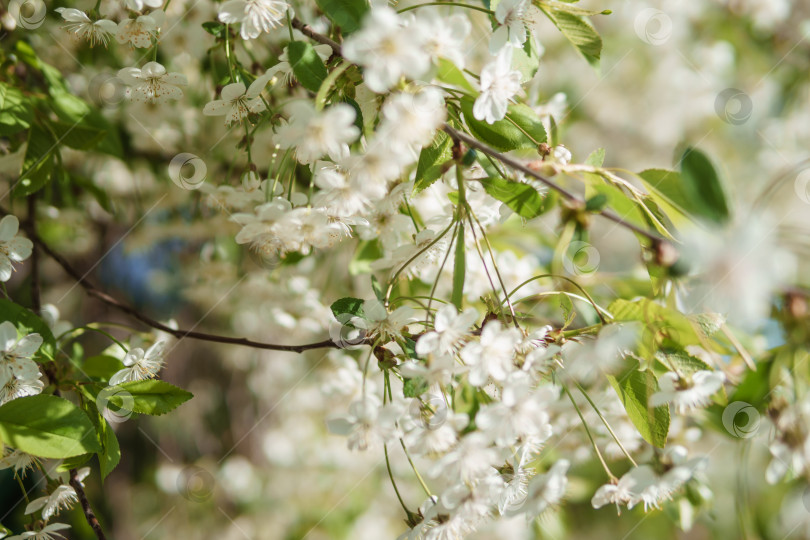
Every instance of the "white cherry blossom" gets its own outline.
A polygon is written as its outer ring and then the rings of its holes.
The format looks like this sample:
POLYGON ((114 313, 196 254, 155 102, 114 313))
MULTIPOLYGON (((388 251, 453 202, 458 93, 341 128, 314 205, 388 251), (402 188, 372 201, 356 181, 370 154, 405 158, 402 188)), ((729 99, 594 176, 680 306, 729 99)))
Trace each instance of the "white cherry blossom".
POLYGON ((123 361, 125 368, 117 372, 110 378, 109 383, 111 387, 126 382, 142 380, 156 377, 163 365, 164 361, 164 350, 167 342, 163 340, 159 340, 145 351, 141 348, 137 347, 130 350, 125 357, 123 361))
POLYGON ((482 69, 480 76, 481 93, 475 101, 473 108, 473 116, 477 119, 491 124, 505 117, 509 103, 515 95, 521 91, 521 76, 520 72, 511 68, 511 64, 513 52, 511 46, 506 46, 501 49, 496 58, 482 69))
POLYGON ((93 47, 98 44, 106 46, 109 40, 117 32, 117 26, 115 22, 105 19, 91 20, 86 13, 77 9, 60 7, 55 9, 63 18, 66 22, 65 29, 77 37, 86 41, 93 47))
POLYGON ((241 23, 240 34, 243 39, 248 40, 257 38, 262 32, 266 33, 282 25, 289 6, 286 2, 278 0, 229 0, 219 5, 219 20, 227 24, 241 23))
POLYGON ((226 85, 222 90, 221 95, 222 99, 212 101, 206 104, 202 113, 209 116, 225 116, 225 126, 230 125, 245 118, 250 114, 264 111, 266 107, 260 96, 271 77, 266 74, 258 78, 246 89, 244 83, 239 82, 226 85))
POLYGON ((10 279, 13 271, 13 262, 21 262, 31 256, 33 245, 32 241, 26 238, 17 236, 19 228, 19 221, 17 217, 12 215, 6 215, 0 222, 0 282, 5 282, 10 279))
POLYGON ((149 62, 142 68, 124 68, 118 72, 118 76, 123 82, 131 87, 127 89, 127 95, 134 101, 156 104, 169 102, 169 100, 182 98, 182 90, 178 87, 187 85, 187 80, 185 76, 179 73, 167 73, 165 67, 156 62, 149 62))

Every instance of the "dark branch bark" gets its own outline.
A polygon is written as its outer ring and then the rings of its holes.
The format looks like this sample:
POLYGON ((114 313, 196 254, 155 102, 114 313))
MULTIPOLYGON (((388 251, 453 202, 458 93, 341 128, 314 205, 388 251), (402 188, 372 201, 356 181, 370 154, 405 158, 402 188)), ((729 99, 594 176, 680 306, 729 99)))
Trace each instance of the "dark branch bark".
MULTIPOLYGON (((476 139, 445 124, 442 129, 454 140, 463 142, 470 147, 478 150, 500 161, 511 168, 519 171, 538 180, 559 193, 565 198, 584 206, 585 202, 574 194, 513 158, 497 151, 476 139)), ((645 237, 654 242, 665 242, 666 240, 657 234, 641 228, 624 220, 619 216, 610 210, 606 209, 598 212, 604 217, 624 227, 645 237)))
POLYGON ((325 36, 316 32, 310 27, 297 18, 292 18, 292 26, 302 32, 303 34, 320 43, 325 44, 330 46, 335 54, 342 57, 341 45, 325 36))
MULTIPOLYGON (((299 345, 282 345, 255 341, 244 338, 237 338, 182 329, 174 329, 158 321, 147 316, 128 304, 116 299, 98 288, 77 270, 60 254, 55 251, 42 240, 35 231, 30 229, 26 231, 34 244, 57 263, 78 284, 84 289, 87 294, 155 329, 162 331, 179 339, 188 338, 205 341, 244 346, 259 349, 301 353, 310 350, 328 348, 341 348, 339 344, 330 339, 317 342, 299 345)), ((11 214, 4 208, 0 207, 0 213, 6 215, 11 214)))
MULTIPOLYGON (((32 249, 31 260, 30 285, 32 309, 37 315, 40 315, 41 309, 40 277, 39 274, 39 254, 36 244, 32 249)), ((24 227, 29 236, 36 236, 36 194, 31 194, 27 200, 27 209, 28 215, 24 223, 24 227)))
POLYGON ((100 523, 94 513, 81 483, 78 477, 78 470, 74 468, 69 470, 70 478, 69 482, 77 494, 80 503, 87 522, 93 530, 98 540, 107 540, 100 523))

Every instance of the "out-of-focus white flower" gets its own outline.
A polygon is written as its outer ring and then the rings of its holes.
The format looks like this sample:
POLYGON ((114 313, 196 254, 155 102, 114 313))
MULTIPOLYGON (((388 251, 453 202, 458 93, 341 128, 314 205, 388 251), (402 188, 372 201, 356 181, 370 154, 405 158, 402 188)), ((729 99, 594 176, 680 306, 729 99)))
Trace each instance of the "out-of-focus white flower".
POLYGON ((402 413, 401 404, 393 403, 381 406, 377 397, 368 395, 354 402, 350 405, 348 414, 332 416, 326 421, 327 427, 331 433, 348 437, 348 445, 350 449, 364 451, 370 448, 377 448, 382 445, 401 436, 397 421, 402 413))
POLYGON ((726 314, 730 324, 752 329, 760 325, 770 312, 774 294, 794 275, 795 259, 779 242, 779 227, 770 217, 747 213, 738 223, 721 230, 694 229, 685 233, 682 257, 694 267, 693 278, 686 285, 687 293, 680 297, 682 310, 688 312, 712 311, 726 314))
POLYGON ((54 336, 58 337, 73 328, 70 321, 60 320, 60 313, 57 307, 52 304, 46 304, 42 306, 40 315, 43 320, 51 330, 54 336))
POLYGON ((475 432, 462 437, 458 444, 450 451, 436 461, 428 471, 429 476, 443 478, 453 482, 461 481, 473 484, 476 480, 492 475, 495 466, 500 462, 500 457, 496 449, 492 448, 487 437, 480 433, 475 432))
POLYGON ((422 32, 424 36, 420 39, 426 52, 434 61, 440 57, 449 60, 459 68, 463 69, 465 65, 465 55, 468 51, 464 46, 465 38, 470 34, 471 25, 467 16, 460 14, 456 14, 446 18, 440 16, 434 11, 430 9, 420 10, 416 25, 418 31, 422 32))
POLYGON ((145 351, 141 348, 134 348, 129 351, 122 362, 127 367, 115 373, 109 380, 109 385, 112 386, 127 382, 147 379, 155 377, 162 367, 164 362, 164 351, 167 341, 160 340, 155 343, 145 351))
POLYGON ((481 407, 476 417, 476 426, 493 440, 497 446, 505 448, 512 446, 516 441, 531 440, 541 444, 553 434, 549 411, 559 392, 549 385, 545 385, 533 390, 530 385, 530 379, 525 373, 519 371, 510 376, 505 383, 499 400, 481 407))
POLYGON ((289 106, 290 119, 288 123, 279 127, 275 139, 276 143, 282 148, 294 148, 298 162, 305 164, 313 163, 327 154, 333 161, 338 161, 349 154, 348 143, 353 142, 360 134, 359 130, 354 124, 356 112, 349 104, 336 104, 322 111, 316 111, 314 105, 307 101, 296 101, 289 106))
POLYGON ((529 483, 526 503, 519 509, 519 513, 525 513, 529 518, 538 516, 548 509, 560 503, 565 493, 568 482, 566 474, 571 463, 565 459, 559 459, 546 473, 533 477, 529 483))
POLYGON ((434 330, 423 334, 416 343, 416 352, 421 356, 426 356, 430 354, 451 354, 457 352, 467 335, 469 330, 479 316, 478 312, 474 309, 470 308, 459 314, 454 305, 446 305, 437 311, 434 321, 434 330))
POLYGON ((64 538, 64 536, 56 531, 60 531, 70 529, 70 525, 59 523, 53 523, 47 525, 36 531, 27 531, 17 535, 6 538, 6 540, 54 540, 57 538, 64 538))
POLYGON ((240 34, 243 40, 256 39, 262 32, 266 33, 283 24, 283 20, 289 6, 286 2, 278 0, 229 0, 220 5, 218 17, 221 22, 228 24, 241 23, 240 34))
POLYGON ((673 405, 679 413, 683 414, 697 408, 702 408, 710 404, 712 396, 721 389, 725 380, 724 372, 716 371, 700 370, 687 377, 681 377, 673 372, 667 372, 659 378, 660 391, 652 395, 650 399, 651 406, 655 407, 669 403, 673 405))
POLYGON ((117 27, 116 23, 110 20, 105 19, 91 20, 86 13, 77 9, 60 7, 55 9, 63 18, 67 22, 65 29, 75 35, 77 38, 85 40, 93 47, 97 44, 102 44, 106 47, 110 37, 116 33, 117 27))
POLYGON ((161 10, 155 10, 146 15, 141 15, 135 18, 122 20, 118 25, 116 33, 116 39, 121 45, 130 42, 134 47, 141 48, 148 48, 152 46, 152 42, 157 36, 160 28, 165 21, 165 13, 161 10))
POLYGON ((342 46, 343 57, 364 67, 364 80, 369 89, 378 93, 384 93, 394 86, 402 76, 417 79, 426 73, 430 64, 430 57, 423 49, 421 41, 423 33, 407 26, 405 21, 390 7, 376 7, 371 10, 365 19, 361 30, 354 33, 345 40, 342 46))
POLYGON ((222 99, 208 102, 203 109, 203 114, 210 116, 226 116, 225 121, 226 126, 246 118, 249 114, 263 111, 267 108, 260 96, 271 77, 266 74, 256 79, 246 90, 244 83, 239 82, 226 85, 222 90, 221 95, 222 99))
POLYGON ((17 217, 12 215, 6 215, 0 222, 0 281, 5 282, 10 279, 13 271, 13 267, 12 262, 21 262, 31 256, 33 246, 32 241, 26 238, 21 237, 17 237, 19 226, 19 221, 17 217))
POLYGON ((37 458, 29 454, 15 449, 5 448, 2 457, 0 457, 0 470, 7 469, 13 469, 14 474, 21 477, 25 477, 26 471, 38 464, 37 458))
POLYGON ((126 91, 132 100, 139 102, 148 102, 154 104, 165 103, 170 100, 182 98, 182 90, 178 87, 187 85, 187 80, 185 76, 179 73, 167 73, 165 67, 156 62, 149 62, 141 69, 132 67, 120 69, 118 76, 123 82, 131 87, 126 91))
POLYGON ((478 120, 483 120, 491 124, 505 117, 510 100, 521 90, 521 75, 519 71, 511 69, 512 51, 511 46, 506 46, 499 52, 497 57, 483 68, 480 75, 481 93, 475 101, 473 108, 473 116, 478 120))
POLYGON ((480 387, 486 384, 490 377, 498 381, 503 381, 515 368, 514 364, 515 348, 520 341, 520 331, 511 327, 504 330, 499 321, 494 320, 489 322, 484 326, 479 341, 469 343, 461 350, 461 357, 469 368, 469 382, 474 386, 480 387))
POLYGON ((403 146, 415 146, 419 148, 431 142, 437 129, 442 125, 446 117, 446 110, 444 101, 441 91, 434 87, 427 87, 415 92, 403 92, 395 94, 388 98, 382 108, 381 113, 383 121, 377 129, 378 141, 381 136, 384 144, 390 154, 401 152, 403 146))
POLYGON ((163 0, 124 0, 128 8, 134 11, 142 11, 144 8, 144 6, 152 8, 160 8, 163 4, 163 0))

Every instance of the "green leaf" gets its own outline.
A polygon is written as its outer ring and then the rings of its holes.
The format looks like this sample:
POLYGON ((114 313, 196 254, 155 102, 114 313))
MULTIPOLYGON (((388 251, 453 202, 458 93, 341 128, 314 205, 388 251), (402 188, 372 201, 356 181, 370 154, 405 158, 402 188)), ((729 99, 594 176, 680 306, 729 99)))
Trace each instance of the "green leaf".
POLYGON ((50 180, 54 162, 53 156, 57 148, 57 144, 50 132, 39 124, 35 122, 29 132, 28 143, 22 166, 19 180, 14 187, 14 191, 17 196, 27 196, 43 188, 50 180))
POLYGON ((459 224, 455 250, 453 278, 453 285, 451 299, 452 302, 460 311, 462 308, 466 267, 465 234, 463 224, 459 224))
POLYGON ((17 329, 21 337, 33 333, 39 334, 43 339, 43 343, 37 353, 42 355, 47 358, 52 360, 56 350, 56 341, 50 329, 45 322, 31 311, 9 300, 4 299, 0 299, 0 320, 5 321, 11 321, 17 329))
POLYGON ((528 37, 524 43, 522 48, 517 48, 513 49, 512 63, 511 67, 521 73, 521 83, 525 83, 531 80, 537 72, 540 62, 540 55, 533 35, 529 33, 528 37))
POLYGON ((344 297, 334 302, 331 306, 331 310, 336 318, 343 314, 347 314, 358 317, 363 317, 363 306, 364 300, 358 298, 348 297, 344 297))
POLYGON ((604 163, 606 152, 604 148, 599 148, 591 153, 585 161, 585 165, 588 165, 594 167, 602 167, 604 163))
POLYGON ((692 323, 686 316, 675 310, 661 305, 648 299, 644 298, 639 300, 632 301, 621 299, 616 300, 608 306, 608 311, 613 314, 615 321, 638 321, 644 323, 645 333, 639 345, 642 356, 646 358, 652 357, 660 347, 685 349, 689 345, 701 344, 701 340, 692 323))
POLYGON ((104 355, 97 355, 86 358, 82 364, 81 369, 82 373, 90 377, 100 379, 106 381, 114 374, 125 367, 122 361, 115 357, 104 355))
POLYGON ((589 212, 599 212, 607 205, 608 201, 608 196, 603 193, 599 193, 590 198, 586 201, 585 210, 589 212))
POLYGON ((423 148, 420 154, 416 170, 414 191, 417 193, 425 189, 434 183, 442 175, 445 164, 452 159, 452 151, 453 141, 444 131, 438 131, 433 141, 429 146, 423 148))
POLYGON ((161 380, 149 379, 129 382, 114 386, 115 391, 109 393, 107 397, 108 403, 122 410, 130 410, 138 414, 159 415, 165 414, 194 397, 191 393, 161 380))
POLYGON ((522 104, 513 104, 508 107, 506 117, 491 124, 475 119, 472 111, 474 101, 464 97, 461 101, 461 107, 465 121, 471 132, 475 137, 501 151, 507 151, 519 149, 537 148, 538 144, 546 141, 546 134, 540 118, 530 107, 522 104))
POLYGON ((102 481, 104 480, 120 462, 121 456, 120 446, 115 433, 109 423, 101 416, 100 435, 103 450, 98 453, 102 481))
POLYGON ((100 132, 104 132, 92 149, 117 157, 122 157, 123 151, 119 135, 112 125, 106 119, 101 112, 94 108, 90 104, 66 90, 52 88, 50 92, 52 98, 50 102, 55 113, 65 125, 59 127, 61 132, 58 136, 60 144, 82 149, 82 145, 86 145, 88 140, 100 132), (79 132, 75 133, 78 128, 79 132))
POLYGON ((359 29, 363 19, 369 8, 367 0, 316 0, 316 3, 323 13, 335 24, 340 27, 343 34, 347 35, 359 29))
POLYGON ((709 158, 697 149, 687 148, 681 159, 680 164, 684 193, 692 208, 694 213, 698 216, 719 224, 727 222, 730 217, 730 212, 726 190, 709 158))
POLYGON ((93 453, 87 453, 65 459, 59 464, 56 470, 60 472, 66 472, 70 470, 70 469, 82 467, 84 465, 93 457, 93 453))
POLYGON ((84 412, 72 403, 62 398, 51 395, 42 394, 14 399, 0 406, 0 438, 6 445, 36 456, 47 458, 65 458, 87 453, 94 453, 100 450, 95 430, 90 420, 84 412))
POLYGON ((377 260, 383 256, 379 241, 375 239, 370 241, 361 241, 352 259, 349 264, 349 271, 350 275, 354 275, 367 274, 372 272, 371 263, 377 260))
POLYGON ((561 32, 582 55, 594 69, 599 69, 602 41, 600 36, 588 20, 579 15, 549 6, 540 6, 540 8, 561 32))
POLYGON ((203 29, 210 34, 218 38, 218 39, 222 39, 224 35, 224 32, 227 26, 223 23, 216 21, 209 21, 202 24, 203 29))
POLYGON ((711 367, 701 360, 691 355, 682 349, 666 349, 656 353, 656 358, 667 371, 674 371, 679 374, 686 376, 690 376, 696 372, 704 370, 708 371, 712 371, 711 367))
POLYGON ((405 378, 403 386, 403 395, 407 398, 415 398, 425 393, 430 388, 427 382, 424 378, 419 377, 415 378, 405 378))
POLYGON ((607 377, 623 404, 628 416, 644 440, 659 448, 663 448, 666 444, 670 420, 669 408, 665 405, 654 407, 648 405, 650 397, 658 390, 657 380, 651 371, 639 371, 634 369, 619 378, 609 375, 607 377))
POLYGON ((450 61, 444 58, 438 58, 438 69, 435 77, 440 81, 452 86, 457 87, 473 95, 477 95, 478 93, 465 76, 461 70, 450 61))
POLYGON ((510 181, 497 177, 491 177, 480 180, 486 192, 494 198, 504 203, 512 210, 520 216, 526 219, 531 219, 540 215, 547 209, 545 203, 545 198, 532 185, 510 181))
POLYGON ((99 187, 90 179, 76 175, 70 175, 69 177, 72 182, 82 190, 93 197, 105 211, 112 213, 113 209, 112 203, 105 190, 99 187))
POLYGON ((313 45, 304 41, 291 41, 287 48, 289 60, 296 78, 304 87, 313 92, 317 93, 327 76, 327 69, 315 50, 313 45))
POLYGON ((29 128, 33 119, 33 111, 29 101, 20 90, 5 83, 0 83, 0 135, 9 135, 23 130, 29 128))
POLYGON ((50 126, 60 143, 74 149, 86 151, 94 148, 97 144, 103 140, 107 131, 90 126, 85 126, 78 124, 69 124, 62 122, 51 122, 50 126))

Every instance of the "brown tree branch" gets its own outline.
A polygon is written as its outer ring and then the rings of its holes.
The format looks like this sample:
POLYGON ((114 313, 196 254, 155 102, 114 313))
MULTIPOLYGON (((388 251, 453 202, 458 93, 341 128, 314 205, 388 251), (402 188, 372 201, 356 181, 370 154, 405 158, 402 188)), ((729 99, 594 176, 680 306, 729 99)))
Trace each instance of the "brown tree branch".
POLYGON ((70 477, 69 482, 75 491, 77 495, 87 522, 93 530, 98 540, 107 540, 100 523, 94 513, 82 485, 80 480, 78 478, 78 472, 76 468, 72 468, 69 472, 70 477))
MULTIPOLYGON (((282 345, 255 341, 244 338, 237 338, 182 329, 174 329, 142 313, 135 308, 111 296, 98 288, 77 270, 60 254, 55 251, 42 240, 34 230, 29 227, 26 231, 34 244, 55 261, 89 295, 153 328, 174 336, 179 339, 188 338, 205 341, 244 346, 260 349, 301 353, 310 350, 328 348, 341 348, 340 344, 330 339, 317 342, 299 345, 282 345)), ((4 208, 0 206, 0 213, 6 215, 11 214, 4 208)))
POLYGON ((302 32, 303 34, 320 43, 330 46, 335 54, 342 57, 342 52, 340 44, 325 36, 316 32, 309 26, 296 17, 292 18, 292 26, 302 32))
MULTIPOLYGON (((531 176, 562 195, 566 199, 584 206, 585 201, 556 183, 534 171, 516 159, 501 153, 472 137, 455 129, 445 123, 442 128, 453 140, 463 142, 470 147, 480 151, 500 161, 511 168, 520 171, 526 175, 531 176)), ((626 221, 609 209, 604 209, 598 212, 604 217, 655 242, 666 242, 664 238, 650 231, 646 230, 626 221)))

